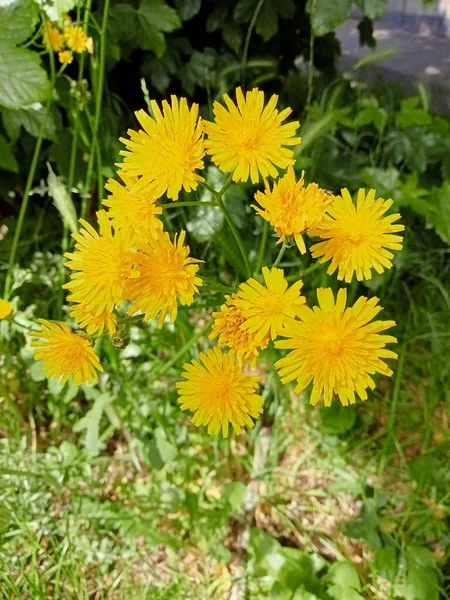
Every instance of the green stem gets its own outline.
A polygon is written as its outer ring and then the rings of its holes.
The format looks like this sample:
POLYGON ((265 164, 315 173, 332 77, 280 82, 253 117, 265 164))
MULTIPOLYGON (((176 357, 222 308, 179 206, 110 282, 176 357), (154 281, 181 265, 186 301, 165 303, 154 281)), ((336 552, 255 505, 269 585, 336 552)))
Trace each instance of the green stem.
POLYGON ((314 43, 315 39, 312 22, 316 6, 316 0, 312 0, 312 4, 310 16, 310 34, 309 57, 308 80, 308 91, 306 103, 306 112, 308 112, 310 107, 311 102, 313 93, 313 80, 314 58, 314 43))
POLYGON ((252 33, 259 13, 263 5, 265 0, 259 0, 259 1, 254 11, 248 28, 243 51, 241 70, 241 82, 243 87, 245 88, 246 73, 248 53, 249 46, 252 33))
POLYGON ((282 246, 276 259, 272 266, 272 268, 274 268, 278 266, 284 254, 287 247, 286 242, 283 242, 282 246))
MULTIPOLYGON (((110 0, 105 0, 101 31, 100 36, 100 47, 99 70, 98 79, 96 87, 96 98, 95 113, 91 149, 89 158, 82 202, 82 217, 85 218, 87 210, 87 200, 91 183, 95 154, 96 156, 95 147, 98 142, 98 138, 97 140, 100 119, 102 104, 105 68, 106 48, 106 32, 110 0)), ((98 190, 98 194, 102 194, 102 190, 98 190)))
POLYGON ((252 273, 246 250, 241 237, 235 224, 230 214, 223 201, 223 195, 232 183, 232 175, 231 173, 221 189, 217 191, 205 182, 200 184, 211 193, 216 200, 217 204, 221 209, 232 233, 235 239, 243 259, 247 275, 250 278, 252 273))
POLYGON ((55 84, 55 65, 53 52, 50 48, 49 55, 51 78, 51 89, 50 96, 46 104, 45 113, 40 127, 38 136, 34 150, 21 205, 10 252, 7 272, 5 281, 4 294, 4 299, 8 299, 11 291, 12 281, 12 277, 16 258, 18 246, 22 230, 27 209, 30 192, 32 187, 41 149, 46 124, 53 98, 53 92, 55 84))
POLYGON ((158 205, 165 209, 176 208, 182 206, 197 206, 199 207, 211 205, 215 205, 218 203, 215 201, 174 201, 174 202, 162 204, 158 205))

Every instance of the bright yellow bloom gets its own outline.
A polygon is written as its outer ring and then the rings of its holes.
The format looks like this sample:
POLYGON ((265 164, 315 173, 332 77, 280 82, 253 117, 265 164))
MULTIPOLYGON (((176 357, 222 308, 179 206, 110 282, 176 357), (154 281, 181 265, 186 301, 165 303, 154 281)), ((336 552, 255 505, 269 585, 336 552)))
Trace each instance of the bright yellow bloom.
POLYGON ((258 281, 252 278, 240 285, 239 290, 233 301, 234 305, 241 308, 245 321, 240 327, 254 336, 255 342, 261 344, 268 334, 274 340, 281 331, 286 318, 293 318, 297 316, 300 308, 305 302, 305 298, 299 294, 303 283, 299 280, 289 288, 282 269, 263 267, 262 272, 266 286, 261 285, 258 281))
POLYGON ((58 58, 61 64, 71 64, 73 61, 73 55, 71 51, 67 50, 58 53, 58 58))
POLYGON ((281 125, 291 112, 290 107, 280 112, 275 108, 279 97, 274 94, 264 108, 264 93, 255 88, 244 96, 240 87, 236 89, 237 107, 226 93, 223 97, 227 108, 217 102, 214 103, 215 122, 204 122, 203 126, 208 137, 205 141, 205 146, 214 163, 224 172, 232 172, 233 181, 248 181, 250 176, 252 183, 258 183, 261 174, 262 178, 278 176, 277 167, 283 169, 295 163, 293 151, 283 146, 297 146, 302 140, 294 135, 300 124, 296 121, 281 125))
POLYGON ((80 327, 86 329, 88 334, 101 336, 106 329, 111 336, 116 332, 117 319, 116 315, 106 309, 97 314, 91 310, 89 306, 82 303, 80 304, 76 304, 70 307, 70 315, 77 323, 80 327))
POLYGON ((242 372, 240 364, 236 359, 234 352, 225 353, 217 346, 204 353, 200 353, 199 358, 202 364, 196 360, 184 365, 185 370, 181 375, 186 381, 176 383, 179 394, 179 402, 182 410, 190 410, 195 412, 191 422, 197 426, 208 425, 208 433, 216 435, 222 430, 223 437, 227 437, 230 422, 236 434, 241 434, 241 428, 246 424, 250 429, 255 425, 250 417, 257 418, 262 411, 263 399, 260 395, 256 394, 259 378, 255 376, 250 376, 242 372))
POLYGON ((86 49, 86 44, 88 37, 85 31, 81 27, 77 26, 69 26, 64 29, 64 38, 68 47, 75 52, 79 53, 83 53, 86 49))
POLYGON ((97 215, 100 233, 97 233, 91 225, 82 219, 79 220, 83 227, 78 233, 71 234, 76 241, 75 252, 64 254, 69 260, 65 265, 76 272, 71 275, 71 280, 62 287, 69 289, 72 294, 67 297, 70 302, 81 303, 96 315, 100 315, 105 310, 110 313, 125 299, 124 288, 128 278, 138 277, 139 273, 132 268, 137 255, 130 250, 131 244, 127 229, 122 229, 113 233, 111 223, 105 211, 99 211, 97 215))
POLYGON ((62 386, 70 378, 78 385, 85 383, 92 383, 98 378, 97 371, 103 372, 99 359, 89 341, 81 335, 71 332, 67 325, 63 323, 52 323, 43 319, 38 319, 42 327, 42 332, 33 332, 29 335, 43 339, 39 341, 32 341, 31 346, 36 347, 35 360, 43 360, 43 369, 47 378, 54 377, 60 379, 62 386))
POLYGON ((4 319, 11 315, 13 310, 12 306, 7 300, 0 298, 0 319, 4 319))
POLYGON ((49 47, 56 52, 60 51, 64 44, 64 36, 51 22, 47 22, 44 31, 44 43, 49 47))
POLYGON ((92 37, 88 37, 86 41, 86 49, 88 52, 88 53, 92 55, 94 52, 94 46, 93 39, 92 37))
POLYGON ((169 199, 177 200, 182 187, 188 192, 197 188, 198 182, 205 180, 194 171, 203 168, 204 145, 201 121, 198 117, 198 105, 194 103, 189 111, 186 99, 171 96, 171 106, 166 100, 162 102, 162 113, 155 100, 150 103, 153 116, 149 116, 144 110, 137 111, 136 116, 143 129, 138 131, 128 130, 129 139, 121 138, 127 149, 120 152, 125 157, 123 163, 119 166, 129 177, 139 176, 140 180, 133 189, 133 193, 151 188, 156 199, 166 193, 169 199))
POLYGON ((262 217, 272 225, 280 236, 278 243, 284 242, 287 237, 293 236, 302 255, 307 251, 302 235, 307 228, 319 225, 324 217, 327 208, 335 197, 314 183, 304 186, 304 171, 300 180, 296 182, 294 169, 290 166, 285 176, 274 183, 272 191, 267 181, 265 192, 258 191, 255 195, 255 199, 262 208, 255 205, 251 205, 262 217))
POLYGON ((149 237, 141 242, 135 261, 139 276, 128 282, 125 292, 127 298, 133 303, 129 310, 130 315, 141 311, 145 313, 144 320, 156 318, 159 313, 158 327, 161 328, 168 314, 172 323, 176 320, 177 312, 177 304, 178 300, 182 305, 190 305, 193 301, 194 294, 198 292, 198 286, 202 285, 201 279, 196 276, 199 261, 189 257, 189 247, 184 245, 186 231, 182 231, 172 242, 167 232, 159 232, 156 239, 149 237))
POLYGON ((311 253, 314 258, 322 257, 320 263, 332 261, 327 272, 332 275, 338 269, 338 279, 350 282, 355 274, 358 281, 372 278, 371 268, 375 269, 376 273, 382 273, 384 268, 391 269, 393 254, 389 250, 402 250, 402 236, 393 234, 404 230, 404 225, 392 224, 400 218, 400 214, 396 213, 383 217, 382 216, 393 204, 392 200, 375 199, 375 190, 371 189, 366 196, 364 189, 360 189, 357 196, 357 203, 355 207, 348 189, 343 189, 340 196, 335 198, 323 222, 319 227, 311 228, 308 233, 326 240, 315 244, 311 248, 311 253))
POLYGON ((162 231, 163 225, 158 216, 162 214, 162 208, 156 204, 156 200, 151 190, 144 190, 140 192, 133 193, 126 187, 122 186, 118 181, 111 179, 106 183, 105 187, 111 194, 107 200, 103 200, 103 204, 110 208, 108 215, 111 218, 114 228, 120 229, 128 226, 131 236, 131 240, 133 244, 141 237, 145 237, 149 234, 156 239, 158 231, 162 231))
POLYGON ((319 305, 312 310, 306 306, 302 307, 299 316, 300 320, 290 320, 281 334, 288 339, 275 342, 276 347, 292 351, 275 364, 283 384, 296 379, 296 393, 300 393, 313 380, 313 387, 310 403, 315 406, 323 392, 325 406, 330 406, 335 393, 344 407, 355 402, 355 393, 363 400, 367 399, 367 388, 374 389, 375 384, 371 376, 377 372, 389 376, 393 374, 382 358, 397 358, 397 354, 384 348, 386 344, 397 342, 396 338, 389 335, 378 335, 383 331, 396 325, 394 321, 371 321, 382 309, 378 304, 378 298, 370 298, 360 297, 353 306, 346 308, 346 289, 340 289, 335 300, 331 288, 318 288, 317 293, 319 305))
POLYGON ((258 351, 267 347, 271 336, 268 333, 262 341, 258 342, 255 335, 242 327, 247 320, 244 316, 242 307, 233 305, 238 294, 234 294, 231 296, 226 296, 226 303, 221 306, 220 311, 212 314, 214 321, 210 336, 210 339, 218 338, 219 343, 235 351, 237 359, 242 362, 248 359, 254 364, 258 355, 258 351))

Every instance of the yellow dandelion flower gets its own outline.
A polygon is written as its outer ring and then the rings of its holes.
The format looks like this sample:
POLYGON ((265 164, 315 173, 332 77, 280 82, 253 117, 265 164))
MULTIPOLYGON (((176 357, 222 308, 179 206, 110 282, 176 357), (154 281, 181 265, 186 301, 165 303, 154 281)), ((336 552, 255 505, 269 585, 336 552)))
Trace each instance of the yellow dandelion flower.
POLYGON ((44 31, 44 42, 48 48, 49 47, 56 52, 60 51, 64 44, 64 36, 51 22, 47 22, 44 31))
POLYGON ((220 311, 213 313, 214 323, 209 337, 212 339, 218 338, 219 343, 235 351, 237 359, 242 362, 249 358, 254 365, 260 349, 266 348, 271 337, 268 333, 262 341, 257 340, 254 334, 242 328, 246 321, 244 316, 242 307, 233 305, 238 294, 234 294, 231 296, 226 296, 226 303, 221 306, 220 311))
POLYGON ((88 37, 86 41, 86 49, 88 52, 88 53, 92 55, 94 52, 94 44, 93 39, 92 37, 88 37))
POLYGON ((289 115, 292 109, 288 108, 280 112, 275 108, 279 97, 274 94, 264 108, 264 93, 255 88, 244 95, 240 87, 236 89, 237 107, 226 93, 224 99, 226 107, 216 101, 214 105, 215 122, 204 122, 203 127, 208 136, 205 140, 205 146, 214 163, 224 172, 232 172, 233 181, 248 181, 250 176, 252 183, 257 183, 260 177, 278 177, 277 167, 283 169, 295 163, 293 151, 283 146, 295 146, 301 142, 301 138, 293 136, 300 124, 296 121, 281 125, 289 115))
POLYGON ((162 208, 156 204, 156 200, 152 190, 145 190, 133 193, 126 187, 122 186, 118 181, 111 179, 106 183, 105 187, 111 194, 107 200, 103 200, 103 204, 109 207, 108 216, 111 218, 114 228, 120 229, 128 226, 131 236, 131 240, 133 244, 141 237, 145 237, 149 234, 156 239, 158 231, 162 231, 163 225, 158 216, 162 214, 162 208))
POLYGON ((89 341, 81 335, 71 332, 67 325, 63 323, 52 323, 44 319, 38 319, 42 327, 41 332, 31 332, 31 336, 43 339, 31 342, 31 346, 37 348, 34 355, 36 360, 42 360, 44 372, 47 378, 54 377, 60 379, 62 386, 70 378, 78 385, 85 383, 93 383, 98 377, 97 371, 102 372, 103 370, 98 357, 89 341))
POLYGON ((331 203, 334 197, 314 183, 304 186, 304 171, 300 180, 296 182, 294 169, 290 165, 286 175, 274 183, 272 191, 267 181, 265 193, 260 191, 255 194, 255 199, 262 208, 255 205, 251 206, 267 221, 271 224, 280 236, 278 243, 284 242, 287 237, 293 236, 302 255, 307 251, 302 235, 307 228, 316 226, 320 224, 325 214, 327 208, 331 203))
POLYGON ((234 352, 225 353, 217 346, 199 355, 200 363, 196 360, 184 365, 182 376, 185 380, 176 384, 179 394, 179 402, 182 410, 190 410, 195 412, 191 422, 197 426, 208 425, 208 433, 216 435, 222 430, 223 437, 227 437, 230 423, 237 434, 241 433, 242 427, 246 425, 251 428, 255 425, 250 417, 257 418, 262 411, 263 398, 256 393, 259 381, 258 377, 248 375, 242 372, 240 363, 236 360, 234 352))
POLYGON ((355 393, 363 400, 367 399, 367 388, 374 389, 375 384, 371 376, 377 372, 391 377, 392 372, 382 359, 387 358, 397 358, 397 354, 384 348, 386 344, 397 342, 396 338, 389 335, 381 335, 379 333, 396 325, 394 321, 372 321, 382 309, 378 304, 379 299, 360 297, 353 306, 346 308, 346 289, 340 289, 335 300, 331 288, 319 288, 317 292, 319 307, 309 308, 303 305, 299 316, 300 320, 290 320, 281 334, 288 339, 275 342, 276 347, 292 351, 276 363, 282 383, 296 380, 296 393, 301 392, 313 380, 313 387, 310 403, 315 406, 323 392, 325 406, 330 406, 335 393, 343 406, 355 403, 355 393))
POLYGON ((58 58, 61 64, 71 64, 73 61, 73 56, 71 51, 67 50, 58 53, 58 58))
POLYGON ((136 116, 143 129, 138 131, 128 130, 129 139, 121 138, 127 149, 120 152, 125 158, 120 166, 127 176, 140 178, 132 192, 151 189, 157 199, 166 192, 169 199, 177 200, 182 187, 188 192, 196 189, 199 182, 205 180, 194 171, 203 168, 204 143, 201 121, 198 117, 198 104, 193 104, 190 110, 184 97, 179 100, 176 96, 171 96, 171 105, 166 101, 162 101, 162 113, 155 100, 150 103, 153 116, 149 116, 144 110, 137 111, 136 116))
POLYGON ((159 231, 156 240, 149 237, 141 242, 135 261, 139 276, 128 282, 125 291, 126 296, 133 303, 129 310, 129 314, 134 314, 141 310, 144 314, 144 320, 156 318, 159 313, 158 327, 161 328, 167 315, 170 315, 171 323, 175 321, 177 314, 177 303, 184 305, 190 305, 193 301, 194 294, 198 292, 198 286, 202 285, 201 279, 196 276, 199 261, 189 257, 189 247, 184 245, 186 231, 182 231, 172 243, 168 233, 159 231))
POLYGON ((102 336, 106 329, 111 336, 115 333, 117 324, 117 318, 115 314, 105 309, 98 314, 89 307, 83 303, 71 306, 69 314, 77 323, 81 328, 85 329, 89 335, 93 335, 102 336))
POLYGON ((395 256, 388 250, 402 250, 402 236, 393 234, 404 230, 404 225, 393 223, 401 217, 398 213, 382 216, 393 204, 392 200, 375 199, 375 190, 371 189, 366 196, 364 189, 360 189, 357 196, 357 203, 355 207, 348 189, 343 189, 340 196, 335 198, 324 220, 320 226, 311 228, 307 233, 325 240, 315 244, 310 248, 313 258, 320 258, 321 263, 331 260, 327 273, 332 274, 338 269, 338 279, 350 282, 355 274, 358 281, 372 278, 371 268, 380 273, 392 267, 391 259, 395 256))
POLYGON ((4 319, 8 317, 12 314, 13 310, 12 306, 7 300, 0 298, 0 319, 4 319))
POLYGON ((303 283, 299 280, 289 288, 282 269, 263 267, 262 272, 266 287, 252 278, 241 284, 233 302, 237 306, 241 308, 245 321, 240 327, 253 335, 256 343, 261 344, 267 335, 269 335, 274 340, 281 331, 286 318, 292 318, 296 317, 300 308, 305 302, 305 298, 299 294, 303 283))
POLYGON ((83 304, 95 315, 99 315, 105 310, 110 313, 125 299, 124 288, 128 278, 138 277, 138 272, 133 269, 136 254, 130 250, 131 244, 127 230, 113 231, 108 215, 105 211, 99 211, 97 215, 99 226, 99 233, 88 223, 82 219, 79 220, 83 227, 78 233, 74 233, 72 237, 76 240, 75 252, 64 254, 69 259, 66 265, 75 272, 71 276, 71 280, 62 287, 70 290, 68 301, 83 304))
POLYGON ((81 27, 77 26, 69 26, 64 29, 64 38, 68 48, 78 53, 83 53, 86 49, 86 44, 88 37, 85 31, 81 27))

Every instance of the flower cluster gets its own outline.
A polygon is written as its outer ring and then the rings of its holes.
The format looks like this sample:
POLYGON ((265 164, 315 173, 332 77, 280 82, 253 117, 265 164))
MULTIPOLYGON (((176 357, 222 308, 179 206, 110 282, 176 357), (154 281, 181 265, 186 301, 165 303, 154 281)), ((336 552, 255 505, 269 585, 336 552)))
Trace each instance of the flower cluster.
POLYGON ((58 52, 58 57, 61 64, 71 64, 73 61, 73 53, 77 53, 81 54, 86 51, 93 55, 94 50, 93 37, 89 37, 82 27, 72 24, 70 18, 66 17, 64 21, 64 26, 62 30, 56 25, 49 21, 45 23, 44 36, 44 41, 47 47, 53 51, 58 52))
MULTIPOLYGON (((289 284, 282 268, 276 267, 287 243, 294 242, 302 254, 307 253, 306 236, 320 239, 311 248, 312 256, 329 263, 328 274, 336 272, 339 280, 370 279, 373 270, 379 273, 392 266, 393 250, 401 250, 403 225, 396 224, 400 214, 385 215, 393 201, 376 198, 374 190, 358 192, 356 206, 346 188, 336 196, 313 183, 305 184, 305 173, 297 180, 294 170, 295 156, 290 146, 299 145, 298 122, 283 123, 291 110, 278 111, 276 95, 264 106, 264 93, 255 89, 244 94, 238 87, 235 102, 225 95, 225 105, 214 102, 215 122, 202 122, 195 104, 189 108, 186 100, 172 96, 170 104, 151 102, 151 116, 142 110, 135 113, 142 130, 128 130, 117 179, 110 179, 105 186, 110 195, 103 203, 107 209, 97 212, 97 228, 81 218, 81 229, 73 235, 76 247, 65 255, 72 275, 64 287, 69 291, 70 315, 85 331, 72 332, 65 324, 40 320, 43 331, 33 333, 37 359, 43 359, 45 374, 78 383, 93 382, 102 369, 92 343, 93 336, 114 335, 122 318, 124 302, 129 317, 138 315, 144 320, 157 319, 160 329, 166 320, 175 321, 179 305, 190 306, 203 281, 198 275, 200 261, 190 257, 184 230, 172 236, 164 230, 162 196, 177 202, 182 189, 188 192, 206 184, 199 171, 203 170, 205 154, 233 181, 265 182, 265 190, 256 192, 254 210, 271 225, 283 246, 276 263, 242 282, 213 316, 210 338, 218 343, 185 366, 178 386, 180 409, 194 411, 193 424, 207 425, 209 433, 228 435, 229 425, 239 434, 243 426, 251 427, 262 410, 263 398, 257 394, 259 378, 248 373, 247 360, 254 366, 260 352, 274 341, 276 347, 289 352, 275 364, 283 384, 295 380, 297 393, 312 383, 311 404, 316 404, 321 396, 328 407, 335 395, 344 406, 367 398, 367 389, 374 389, 374 373, 393 374, 383 359, 396 358, 396 354, 384 347, 396 338, 380 333, 396 325, 393 321, 374 320, 380 309, 377 298, 360 297, 348 308, 345 288, 339 289, 336 298, 330 288, 317 289, 319 307, 309 308, 302 293, 303 283, 300 279, 289 284), (286 174, 270 185, 266 179, 279 177, 278 169, 287 169, 286 174)), ((221 193, 215 193, 223 210, 221 193)))

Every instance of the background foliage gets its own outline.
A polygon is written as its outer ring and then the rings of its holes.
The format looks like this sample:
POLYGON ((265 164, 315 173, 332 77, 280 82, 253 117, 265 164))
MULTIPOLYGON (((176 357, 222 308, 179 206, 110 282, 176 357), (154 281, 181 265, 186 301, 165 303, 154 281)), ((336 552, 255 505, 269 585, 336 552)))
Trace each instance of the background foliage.
MULTIPOLYGON (((0 322, 1 479, 0 506, 0 594, 5 598, 272 598, 297 600, 379 598, 430 600, 449 597, 449 367, 450 121, 430 112, 428 91, 421 84, 409 98, 400 87, 364 77, 376 53, 343 75, 335 69, 340 47, 333 30, 359 9, 361 42, 373 45, 372 22, 383 14, 387 1, 191 0, 124 2, 17 0, 0 5, 0 284, 5 280, 21 206, 28 200, 12 278, 15 319, 0 322), (187 229, 193 257, 207 258, 204 275, 222 284, 206 287, 207 299, 192 310, 179 312, 176 329, 168 325, 159 333, 152 324, 131 328, 129 345, 121 350, 103 339, 100 351, 109 376, 98 389, 46 382, 39 365, 33 362, 26 335, 40 317, 67 317, 60 284, 64 276, 61 260, 84 204, 91 217, 100 205, 105 180, 114 174, 121 147, 119 137, 136 124, 132 113, 147 101, 181 94, 200 104, 202 114, 209 118, 213 100, 238 85, 278 93, 302 123, 296 168, 327 189, 375 187, 380 195, 393 198, 406 226, 405 247, 392 270, 365 283, 350 285, 350 296, 376 294, 398 326, 399 359, 393 382, 382 380, 369 402, 350 409, 309 409, 305 399, 287 393, 271 370, 276 354, 271 347, 261 355, 265 415, 253 432, 228 441, 212 439, 192 427, 179 411, 173 384, 185 359, 208 346, 205 331, 210 310, 222 303, 223 294, 245 277, 240 256, 216 207, 177 208, 165 214, 167 230, 187 229), (42 25, 69 12, 74 21, 86 24, 96 46, 93 57, 80 56, 63 71, 42 42, 42 25)), ((276 253, 274 239, 249 207, 255 188, 244 185, 229 190, 225 199, 246 244, 253 266, 270 264, 276 253)), ((308 292, 320 285, 337 286, 318 265, 289 248, 281 262, 291 280, 304 277, 308 292)), ((207 173, 210 184, 220 186, 223 176, 212 166, 207 173)))

